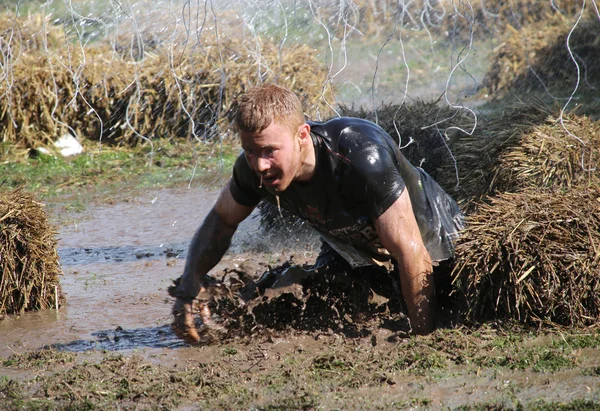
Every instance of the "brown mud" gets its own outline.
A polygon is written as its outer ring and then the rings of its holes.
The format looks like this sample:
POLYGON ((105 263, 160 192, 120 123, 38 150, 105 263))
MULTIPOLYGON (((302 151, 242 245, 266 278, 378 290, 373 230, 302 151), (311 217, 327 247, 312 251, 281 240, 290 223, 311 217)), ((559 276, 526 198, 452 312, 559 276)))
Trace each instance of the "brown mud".
POLYGON ((216 198, 216 191, 173 189, 142 193, 125 202, 94 204, 81 214, 61 214, 60 207, 54 207, 53 221, 60 222, 59 252, 64 273, 61 282, 68 303, 59 309, 8 317, 0 322, 0 409, 84 409, 107 408, 136 409, 474 409, 598 409, 600 398, 600 337, 596 329, 528 330, 508 324, 464 325, 459 321, 451 299, 444 302, 441 327, 429 337, 411 337, 397 282, 385 269, 350 271, 331 263, 317 268, 312 266, 320 248, 316 236, 296 236, 294 230, 274 237, 262 231, 255 217, 240 226, 230 251, 210 275, 216 282, 207 298, 216 323, 225 329, 201 346, 191 347, 177 339, 170 328, 172 300, 166 290, 182 272, 189 240, 216 198))

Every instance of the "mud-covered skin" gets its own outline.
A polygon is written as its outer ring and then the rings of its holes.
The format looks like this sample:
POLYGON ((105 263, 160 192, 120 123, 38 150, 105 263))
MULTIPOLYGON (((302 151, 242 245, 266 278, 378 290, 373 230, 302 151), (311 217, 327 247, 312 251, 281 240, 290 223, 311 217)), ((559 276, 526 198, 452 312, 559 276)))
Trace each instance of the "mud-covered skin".
POLYGON ((356 266, 366 265, 370 258, 385 260, 389 258, 379 241, 374 225, 374 220, 381 216, 399 197, 407 187, 419 229, 433 261, 441 261, 453 257, 452 239, 462 227, 462 215, 456 204, 423 170, 413 167, 402 155, 391 137, 382 129, 373 123, 358 118, 337 118, 324 123, 309 122, 315 151, 317 171, 314 178, 306 182, 293 182, 286 190, 275 195, 267 187, 261 186, 260 179, 250 168, 243 154, 239 156, 235 164, 231 188, 232 195, 239 204, 254 206, 263 198, 272 203, 277 204, 309 223, 342 255, 347 251, 349 255, 344 257, 356 266), (351 254, 357 250, 356 257, 351 254), (351 245, 351 249, 344 246, 351 245))
POLYGON ((214 208, 209 213, 202 224, 193 237, 189 250, 184 273, 168 291, 170 295, 189 303, 196 297, 201 290, 204 274, 214 267, 221 259, 229 247, 237 226, 231 227, 227 224, 214 208), (213 238, 215 241, 205 241, 206 238, 213 238))
POLYGON ((170 295, 177 298, 172 311, 174 318, 171 327, 177 335, 189 344, 195 344, 212 339, 211 332, 215 327, 211 319, 211 314, 207 305, 202 304, 199 311, 202 321, 201 328, 197 330, 194 320, 194 312, 192 303, 201 291, 205 291, 204 287, 207 283, 205 274, 219 262, 229 247, 238 224, 230 224, 219 214, 218 203, 209 213, 201 226, 194 235, 189 250, 183 275, 175 281, 175 283, 167 289, 170 295), (206 241, 208 237, 212 241, 206 241))

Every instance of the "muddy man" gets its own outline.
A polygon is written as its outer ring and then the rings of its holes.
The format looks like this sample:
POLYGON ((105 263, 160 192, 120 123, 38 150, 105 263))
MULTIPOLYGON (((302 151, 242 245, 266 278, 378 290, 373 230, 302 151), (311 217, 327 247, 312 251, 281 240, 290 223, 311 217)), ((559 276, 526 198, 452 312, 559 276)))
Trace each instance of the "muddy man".
MULTIPOLYGON (((395 260, 402 290, 413 332, 426 335, 435 329, 433 265, 454 257, 453 241, 462 227, 463 217, 457 205, 425 171, 410 164, 402 154, 393 139, 378 125, 359 118, 336 118, 323 123, 305 121, 300 101, 292 91, 272 84, 265 84, 251 90, 240 99, 236 121, 243 151, 234 164, 232 177, 192 239, 183 275, 169 291, 177 299, 173 309, 174 318, 173 327, 179 337, 190 343, 199 343, 200 337, 194 323, 192 302, 204 286, 205 276, 220 260, 227 250, 238 224, 248 217, 262 198, 310 223, 319 233, 324 242, 324 251, 342 258, 353 268, 395 260)), ((211 326, 210 313, 206 305, 200 314, 205 325, 211 326)))

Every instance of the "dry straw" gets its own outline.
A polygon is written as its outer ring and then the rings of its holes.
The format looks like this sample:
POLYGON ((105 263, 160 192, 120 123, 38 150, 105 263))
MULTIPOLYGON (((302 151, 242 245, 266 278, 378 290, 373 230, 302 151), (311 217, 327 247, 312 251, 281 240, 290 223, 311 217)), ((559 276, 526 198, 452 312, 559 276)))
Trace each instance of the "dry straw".
MULTIPOLYGON (((467 228, 458 242, 455 282, 466 303, 466 317, 476 322, 488 318, 511 318, 526 322, 551 322, 567 325, 590 325, 600 320, 600 176, 600 172, 594 167, 600 155, 600 123, 594 123, 588 117, 568 114, 563 122, 578 138, 568 134, 554 115, 535 125, 530 125, 503 141, 511 143, 496 145, 503 148, 497 155, 497 159, 479 168, 489 176, 479 181, 488 185, 472 191, 480 196, 471 203, 473 211, 467 216, 467 228)), ((512 128, 508 121, 505 127, 512 128)))
POLYGON ((576 16, 568 16, 556 14, 545 20, 517 28, 508 25, 501 42, 494 48, 492 55, 493 64, 483 80, 485 87, 495 97, 500 97, 509 92, 527 92, 535 90, 574 88, 578 80, 577 69, 573 60, 579 65, 579 88, 593 90, 600 84, 600 43, 598 35, 600 28, 600 20, 590 4, 578 25, 574 27, 576 16), (567 39, 571 50, 567 46, 567 39))
POLYGON ((593 184, 598 173, 597 168, 600 163, 600 123, 592 120, 586 116, 580 116, 573 113, 564 116, 562 124, 556 116, 548 116, 544 123, 537 125, 518 140, 518 145, 502 154, 499 159, 493 180, 493 188, 497 191, 515 191, 528 188, 549 189, 559 193, 577 186, 593 184), (570 136, 563 128, 563 124, 571 134, 570 136))
POLYGON ((522 136, 544 121, 551 113, 550 109, 539 102, 535 105, 522 105, 508 109, 503 112, 487 117, 480 116, 478 127, 472 135, 459 134, 449 143, 456 162, 447 162, 441 165, 435 174, 435 178, 445 190, 452 194, 455 199, 459 202, 465 211, 469 212, 473 210, 480 199, 496 193, 496 187, 494 179, 499 166, 500 156, 519 144, 522 136))
MULTIPOLYGON (((581 0, 556 0, 550 1, 526 0, 470 1, 471 2, 418 0, 399 2, 395 0, 357 0, 343 12, 350 25, 355 26, 366 39, 382 35, 387 37, 395 31, 396 35, 411 36, 422 34, 453 37, 458 36, 465 37, 471 35, 477 36, 501 33, 509 26, 520 27, 549 19, 556 15, 573 16, 581 10, 581 0)), ((325 15, 336 16, 339 5, 333 2, 320 8, 326 10, 325 15)), ((337 35, 341 36, 347 32, 339 28, 337 35)))
POLYGON ((592 325, 600 319, 600 190, 597 182, 595 186, 577 186, 561 195, 532 188, 516 193, 506 193, 497 195, 468 218, 469 227, 461 239, 457 249, 458 260, 456 270, 458 287, 465 297, 467 318, 475 321, 492 318, 512 318, 523 322, 554 323, 565 325, 592 325))
POLYGON ((42 204, 34 200, 33 195, 22 190, 18 189, 13 191, 0 191, 0 271, 2 276, 0 280, 0 314, 20 313, 24 311, 45 309, 62 304, 63 297, 59 283, 59 276, 61 272, 58 255, 56 249, 57 242, 55 238, 56 233, 49 223, 42 204), (55 301, 58 295, 59 302, 55 301))
POLYGON ((17 58, 21 55, 36 51, 40 51, 44 50, 48 47, 52 49, 66 46, 66 40, 64 32, 61 28, 52 24, 49 17, 44 17, 40 14, 33 15, 26 19, 17 17, 13 14, 9 12, 0 14, 0 37, 2 41, 0 44, 0 50, 6 59, 4 63, 9 63, 11 59, 17 58))
MULTIPOLYGON (((13 59, 9 69, 11 81, 0 82, 0 95, 6 96, 0 100, 0 139, 27 147, 49 143, 68 131, 78 137, 118 144, 134 145, 151 138, 195 138, 206 141, 220 137, 228 128, 234 101, 250 85, 265 81, 272 81, 294 89, 300 96, 307 111, 314 111, 316 107, 327 112, 327 106, 320 98, 327 77, 326 67, 318 61, 311 49, 300 44, 281 48, 269 42, 256 39, 251 50, 241 41, 230 38, 212 39, 206 35, 195 47, 179 47, 163 44, 153 49, 148 46, 142 58, 133 59, 127 48, 101 41, 85 47, 76 43, 41 51, 37 49, 13 59)), ((333 101, 326 88, 325 95, 333 101)))

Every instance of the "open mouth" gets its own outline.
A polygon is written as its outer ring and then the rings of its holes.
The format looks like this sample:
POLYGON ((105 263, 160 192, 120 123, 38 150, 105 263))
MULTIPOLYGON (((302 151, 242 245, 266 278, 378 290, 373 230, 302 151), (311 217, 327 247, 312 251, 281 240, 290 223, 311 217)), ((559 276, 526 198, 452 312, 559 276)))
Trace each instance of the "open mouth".
POLYGON ((262 178, 263 185, 264 184, 268 186, 272 186, 275 185, 278 181, 278 176, 276 175, 268 175, 270 176, 263 175, 262 178))

